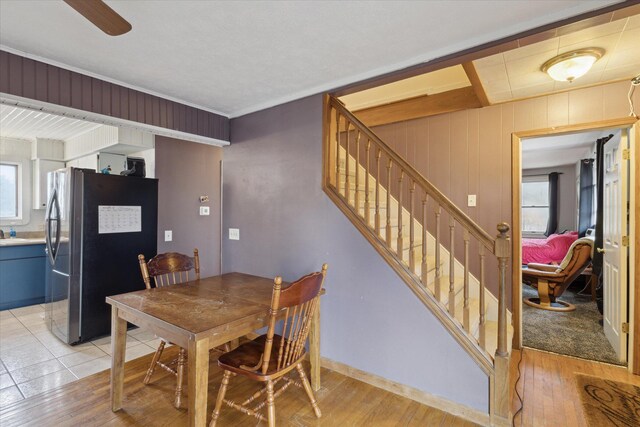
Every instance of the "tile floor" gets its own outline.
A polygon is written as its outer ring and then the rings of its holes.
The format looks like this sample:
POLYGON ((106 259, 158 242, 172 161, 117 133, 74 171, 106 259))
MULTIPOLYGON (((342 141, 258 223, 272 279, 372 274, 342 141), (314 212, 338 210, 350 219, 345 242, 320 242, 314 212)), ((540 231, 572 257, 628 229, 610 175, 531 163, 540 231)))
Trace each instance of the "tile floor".
MULTIPOLYGON (((0 406, 38 394, 59 386, 110 368, 110 337, 101 338, 91 342, 70 346, 62 342, 47 329, 44 320, 44 305, 36 305, 16 309, 0 311, 0 406)), ((126 357, 127 361, 146 355, 155 351, 160 341, 153 334, 141 329, 133 329, 128 332, 126 357)))

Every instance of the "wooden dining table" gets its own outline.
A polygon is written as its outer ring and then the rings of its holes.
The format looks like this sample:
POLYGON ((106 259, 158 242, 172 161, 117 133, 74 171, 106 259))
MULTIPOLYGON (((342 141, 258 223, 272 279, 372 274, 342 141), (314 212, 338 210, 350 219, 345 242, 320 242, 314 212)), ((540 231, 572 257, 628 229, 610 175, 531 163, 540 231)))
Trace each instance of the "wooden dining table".
MULTIPOLYGON (((120 410, 123 404, 124 368, 128 321, 162 338, 186 349, 188 354, 188 416, 190 426, 204 426, 207 418, 207 395, 209 372, 209 350, 239 338, 267 325, 274 279, 265 278, 241 273, 229 273, 223 275, 196 280, 177 285, 148 289, 107 297, 106 302, 112 306, 111 344, 112 356, 111 381, 111 404, 113 412, 120 410)), ((318 309, 312 321, 309 339, 309 352, 311 368, 311 385, 317 391, 320 387, 320 326, 318 309)))

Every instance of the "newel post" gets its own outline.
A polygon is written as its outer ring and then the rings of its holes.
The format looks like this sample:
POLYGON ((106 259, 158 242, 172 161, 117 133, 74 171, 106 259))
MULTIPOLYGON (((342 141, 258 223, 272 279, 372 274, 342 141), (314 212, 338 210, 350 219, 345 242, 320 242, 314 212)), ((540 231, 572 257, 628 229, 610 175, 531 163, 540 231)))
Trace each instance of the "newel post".
POLYGON ((507 273, 506 275, 507 263, 510 252, 510 239, 507 234, 510 228, 508 224, 503 222, 497 225, 498 233, 495 243, 495 254, 498 259, 499 277, 499 289, 498 294, 499 298, 498 317, 498 346, 496 352, 496 356, 506 356, 508 353, 507 340, 508 338, 507 334, 506 301, 506 289, 507 285, 506 281, 507 273))
POLYGON ((510 419, 509 402, 509 359, 508 344, 506 295, 507 285, 507 265, 510 254, 510 239, 508 235, 510 228, 508 224, 503 222, 497 225, 498 234, 495 241, 495 254, 498 260, 499 276, 498 303, 498 343, 494 360, 494 380, 493 415, 499 419, 506 420, 510 419))

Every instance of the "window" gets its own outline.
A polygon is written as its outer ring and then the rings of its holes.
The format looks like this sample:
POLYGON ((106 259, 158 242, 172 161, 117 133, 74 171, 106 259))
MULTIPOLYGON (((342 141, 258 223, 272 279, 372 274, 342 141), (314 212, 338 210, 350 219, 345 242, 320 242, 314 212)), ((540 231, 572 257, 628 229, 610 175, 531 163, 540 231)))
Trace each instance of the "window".
POLYGON ((530 177, 523 177, 522 190, 522 231, 526 234, 543 234, 546 232, 549 216, 549 184, 547 176, 535 176, 530 177))
POLYGON ((0 163, 0 218, 5 219, 19 219, 21 210, 20 207, 20 167, 18 164, 8 163, 0 163))

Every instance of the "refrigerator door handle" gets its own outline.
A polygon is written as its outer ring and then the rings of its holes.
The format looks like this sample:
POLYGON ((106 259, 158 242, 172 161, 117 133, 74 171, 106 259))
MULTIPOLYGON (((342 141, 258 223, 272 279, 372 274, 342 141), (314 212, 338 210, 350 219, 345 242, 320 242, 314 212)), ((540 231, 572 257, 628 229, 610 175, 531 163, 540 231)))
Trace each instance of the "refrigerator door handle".
POLYGON ((46 249, 51 265, 55 264, 56 255, 60 244, 60 210, 56 190, 54 190, 51 197, 49 204, 46 222, 46 249), (56 221, 56 226, 55 241, 52 243, 51 226, 53 221, 56 221), (54 209, 55 207, 55 218, 53 218, 54 209))
POLYGON ((53 208, 53 199, 54 195, 53 193, 51 199, 49 200, 49 204, 47 208, 47 213, 45 223, 45 232, 46 252, 48 256, 49 261, 51 265, 54 265, 55 261, 53 254, 52 246, 51 241, 51 216, 53 208))

